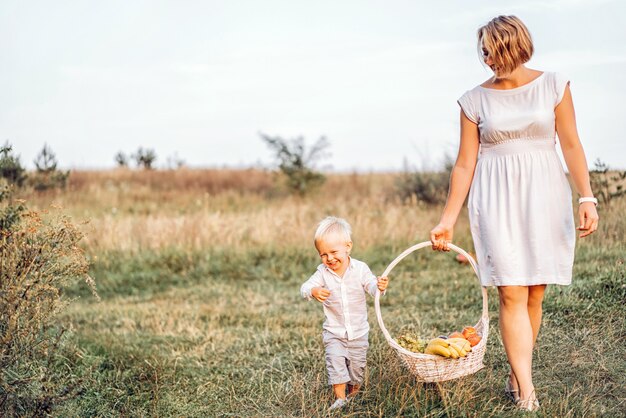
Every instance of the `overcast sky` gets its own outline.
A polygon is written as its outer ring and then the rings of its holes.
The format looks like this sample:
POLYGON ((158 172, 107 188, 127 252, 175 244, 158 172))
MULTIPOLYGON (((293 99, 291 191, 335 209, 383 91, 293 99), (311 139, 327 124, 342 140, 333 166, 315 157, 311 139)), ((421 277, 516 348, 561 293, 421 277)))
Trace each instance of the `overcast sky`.
POLYGON ((9 140, 28 167, 45 142, 51 146, 64 168, 113 168, 116 151, 131 153, 141 146, 155 149, 161 167, 174 152, 189 165, 208 167, 270 165, 272 157, 258 132, 290 138, 301 136, 312 142, 324 134, 331 144, 330 165, 336 170, 401 170, 404 159, 415 166, 436 165, 445 153, 456 154, 458 140, 459 96, 492 75, 480 63, 476 50, 475 30, 497 14, 516 14, 529 26, 537 50, 528 67, 561 72, 570 76, 580 135, 590 164, 598 157, 613 167, 626 168, 626 153, 624 103, 626 95, 626 2, 617 0, 497 1, 317 1, 240 0, 218 1, 59 0, 53 1, 4 0, 0 1, 0 141, 9 140))

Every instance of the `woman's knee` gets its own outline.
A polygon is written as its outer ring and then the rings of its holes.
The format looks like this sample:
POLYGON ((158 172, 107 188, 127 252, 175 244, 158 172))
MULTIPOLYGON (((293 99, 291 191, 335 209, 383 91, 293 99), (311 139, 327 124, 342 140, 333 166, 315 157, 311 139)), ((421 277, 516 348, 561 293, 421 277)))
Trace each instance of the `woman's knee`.
POLYGON ((530 286, 528 294, 528 306, 532 308, 541 308, 544 296, 546 285, 539 285, 535 286, 530 286))
POLYGON ((512 308, 517 307, 526 306, 528 302, 528 287, 522 286, 502 286, 498 288, 500 306, 507 308, 512 308))

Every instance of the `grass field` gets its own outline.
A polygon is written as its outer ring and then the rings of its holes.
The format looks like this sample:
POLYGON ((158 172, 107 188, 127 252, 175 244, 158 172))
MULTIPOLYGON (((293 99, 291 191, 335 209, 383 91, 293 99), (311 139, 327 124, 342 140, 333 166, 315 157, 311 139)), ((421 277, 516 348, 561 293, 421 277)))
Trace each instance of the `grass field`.
MULTIPOLYGON (((397 254, 416 241, 426 240, 442 209, 394 199, 392 175, 334 175, 321 192, 300 200, 274 191, 270 172, 228 173, 192 171, 171 174, 130 172, 74 173, 68 191, 54 194, 25 196, 31 206, 46 208, 51 204, 59 205, 78 222, 86 220, 84 245, 102 301, 95 301, 86 287, 69 288, 68 295, 77 298, 60 318, 73 327, 67 359, 58 366, 68 376, 80 382, 81 394, 56 407, 56 416, 287 416, 325 416, 332 399, 326 379, 321 338, 322 306, 300 299, 299 288, 320 263, 311 241, 316 222, 329 213, 347 218, 353 225, 355 246, 354 257, 367 262, 375 273, 380 273, 397 254)), ((625 253, 625 200, 600 208, 601 226, 596 234, 578 243, 572 286, 547 289, 543 326, 535 353, 535 381, 544 417, 623 416, 626 405, 625 253)), ((358 417, 382 416, 457 417, 519 416, 502 394, 507 366, 497 327, 497 303, 495 291, 489 290, 491 327, 484 369, 472 376, 441 384, 418 384, 402 367, 382 336, 369 298, 371 331, 367 375, 363 393, 339 415, 358 417)), ((407 329, 419 330, 424 336, 434 336, 478 321, 480 314, 480 289, 470 268, 456 263, 453 255, 422 250, 395 268, 382 308, 387 328, 395 335, 407 329)), ((455 244, 472 249, 465 213, 456 228, 455 244)))

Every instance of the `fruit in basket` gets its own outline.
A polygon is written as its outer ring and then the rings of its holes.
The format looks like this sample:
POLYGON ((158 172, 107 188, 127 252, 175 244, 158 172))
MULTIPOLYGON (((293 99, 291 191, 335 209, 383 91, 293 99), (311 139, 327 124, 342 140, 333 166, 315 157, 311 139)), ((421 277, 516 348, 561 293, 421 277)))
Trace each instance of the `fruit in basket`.
POLYGON ((463 338, 451 338, 447 340, 449 344, 454 344, 463 350, 466 354, 472 351, 470 342, 467 340, 463 338))
POLYGON ((456 359, 460 357, 463 357, 468 354, 460 347, 454 343, 450 343, 448 348, 451 354, 452 358, 456 359))
POLYGON ((470 326, 466 326, 462 331, 462 333, 463 337, 467 339, 470 335, 477 335, 477 332, 475 328, 470 326))
POLYGON ((469 341, 463 338, 457 337, 455 338, 449 338, 447 341, 451 347, 452 346, 458 352, 460 357, 462 357, 466 356, 469 351, 471 351, 471 347, 469 341))
POLYGON ((450 338, 465 338, 463 334, 460 332, 456 331, 452 333, 447 337, 450 338))
POLYGON ((442 345, 433 344, 435 345, 428 345, 423 353, 427 354, 436 355, 442 356, 447 358, 451 357, 451 353, 449 349, 449 348, 441 346, 442 345))
POLYGON ((428 342, 428 345, 439 345, 447 348, 449 344, 446 340, 439 337, 435 338, 434 338, 428 342))
POLYGON ((449 348, 449 343, 445 340, 441 338, 435 338, 430 340, 424 352, 426 354, 439 355, 447 358, 452 356, 451 350, 449 348))
POLYGON ((407 333, 409 334, 404 334, 398 337, 396 340, 400 346, 410 351, 418 353, 423 353, 426 345, 426 341, 413 334, 407 333))
POLYGON ((472 347, 477 345, 481 340, 481 338, 478 334, 468 335, 467 339, 472 347))

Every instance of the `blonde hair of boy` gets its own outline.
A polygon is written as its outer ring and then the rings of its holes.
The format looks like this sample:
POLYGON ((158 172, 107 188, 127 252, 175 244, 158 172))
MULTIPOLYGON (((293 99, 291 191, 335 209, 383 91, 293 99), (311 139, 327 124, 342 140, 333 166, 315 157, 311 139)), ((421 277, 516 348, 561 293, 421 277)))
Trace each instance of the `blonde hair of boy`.
POLYGON ((521 20, 515 16, 504 16, 502 15, 494 18, 485 25, 479 28, 477 32, 478 40, 478 47, 484 59, 486 52, 493 62, 492 68, 496 76, 503 76, 509 74, 516 68, 529 61, 535 51, 530 33, 527 28, 521 20))
POLYGON ((328 216, 319 223, 314 237, 314 242, 316 243, 328 236, 331 235, 339 236, 345 239, 345 242, 351 242, 351 227, 345 219, 339 218, 332 216, 328 216))

